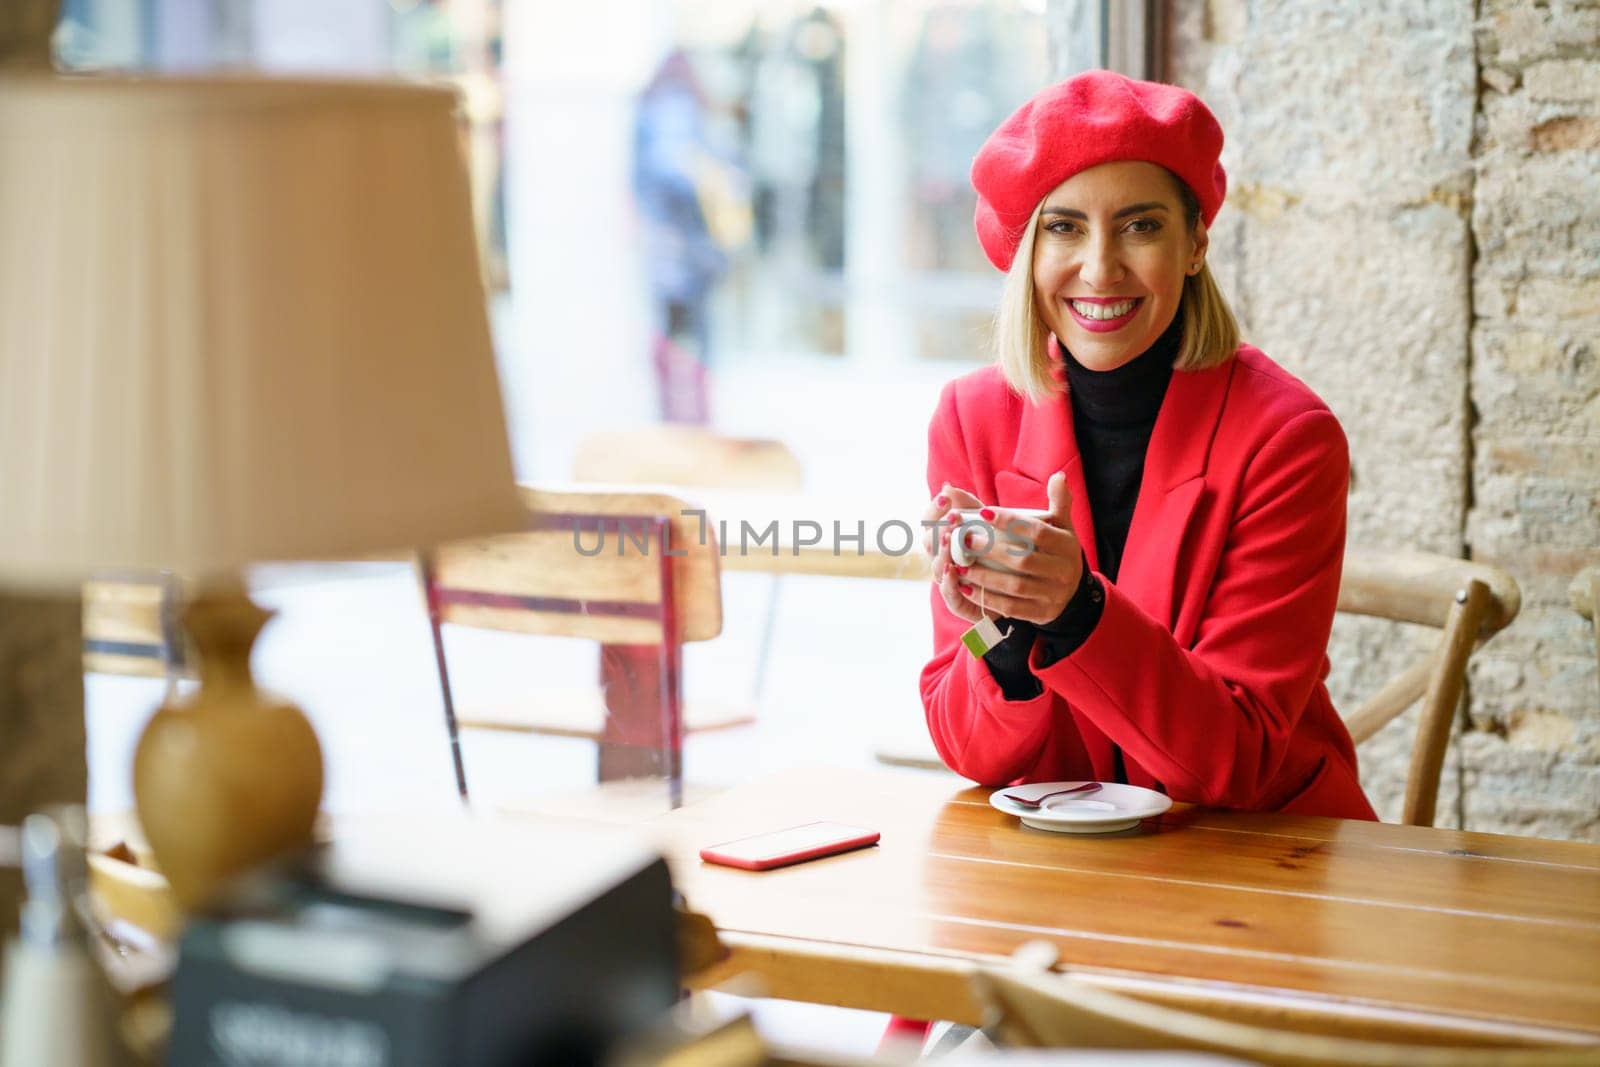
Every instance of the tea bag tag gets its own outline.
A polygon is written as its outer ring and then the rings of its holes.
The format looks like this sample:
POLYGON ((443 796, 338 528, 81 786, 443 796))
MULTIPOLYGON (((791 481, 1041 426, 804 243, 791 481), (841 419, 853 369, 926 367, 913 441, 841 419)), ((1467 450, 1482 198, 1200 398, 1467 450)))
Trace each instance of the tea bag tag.
POLYGON ((973 656, 981 659, 985 654, 1011 635, 1013 631, 1009 627, 1005 632, 1000 631, 994 620, 987 615, 984 589, 979 585, 978 592, 978 603, 980 617, 976 624, 962 635, 962 642, 973 656))
POLYGON ((981 658, 989 651, 1010 636, 1011 629, 1001 632, 993 619, 984 616, 962 636, 962 642, 973 656, 981 658))

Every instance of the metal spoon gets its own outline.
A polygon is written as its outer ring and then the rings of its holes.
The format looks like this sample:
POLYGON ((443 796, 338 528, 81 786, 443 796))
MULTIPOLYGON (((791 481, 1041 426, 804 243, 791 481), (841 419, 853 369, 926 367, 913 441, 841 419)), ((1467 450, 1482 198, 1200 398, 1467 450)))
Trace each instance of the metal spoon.
POLYGON ((1071 788, 1056 791, 1045 794, 1037 798, 1029 798, 1010 793, 1002 794, 1005 798, 1027 808, 1039 808, 1045 800, 1054 797, 1069 794, 1085 794, 1092 793, 1101 789, 1101 784, 1097 782, 1087 782, 1071 788))

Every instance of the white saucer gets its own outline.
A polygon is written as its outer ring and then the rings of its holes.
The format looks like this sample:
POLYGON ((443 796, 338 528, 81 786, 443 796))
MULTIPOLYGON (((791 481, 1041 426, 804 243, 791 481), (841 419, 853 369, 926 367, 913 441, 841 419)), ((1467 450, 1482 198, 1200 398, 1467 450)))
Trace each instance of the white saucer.
POLYGON ((1035 798, 1084 783, 1065 781, 999 788, 990 795, 990 805, 1004 813, 1018 816, 1024 825, 1045 831, 1077 833, 1108 833, 1135 827, 1141 820, 1163 813, 1171 808, 1172 800, 1164 794, 1137 786, 1103 782, 1099 791, 1085 795, 1066 795, 1049 799, 1038 809, 1026 808, 1006 798, 1005 794, 1013 793, 1026 798, 1035 798))

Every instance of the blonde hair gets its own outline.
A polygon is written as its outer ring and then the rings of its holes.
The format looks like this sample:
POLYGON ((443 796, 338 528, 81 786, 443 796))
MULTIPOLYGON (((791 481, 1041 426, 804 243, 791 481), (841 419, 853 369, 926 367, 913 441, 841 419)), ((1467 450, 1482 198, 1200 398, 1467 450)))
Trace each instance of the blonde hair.
MULTIPOLYGON (((1033 260, 1043 201, 1028 221, 1006 278, 993 329, 994 355, 1009 386, 1020 395, 1037 402, 1059 392, 1061 387, 1052 374, 1048 346, 1049 330, 1038 314, 1033 276, 1033 260)), ((1173 369, 1181 371, 1198 371, 1221 365, 1234 355, 1240 343, 1238 323, 1206 262, 1198 272, 1185 277, 1181 303, 1182 335, 1173 369)), ((1174 177, 1191 230, 1199 219, 1199 205, 1185 184, 1174 177)))

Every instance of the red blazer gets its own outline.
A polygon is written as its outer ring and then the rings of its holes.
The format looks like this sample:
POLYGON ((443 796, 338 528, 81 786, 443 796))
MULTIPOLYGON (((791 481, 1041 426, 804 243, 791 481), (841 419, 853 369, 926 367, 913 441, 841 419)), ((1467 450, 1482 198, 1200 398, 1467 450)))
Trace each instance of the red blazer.
MULTIPOLYGON (((1112 778, 1114 743, 1122 748, 1129 781, 1207 806, 1370 819, 1376 818, 1359 785, 1353 744, 1326 691, 1327 647, 1341 575, 1349 467, 1346 441, 1336 418, 1308 388, 1251 346, 1242 344, 1235 358, 1212 370, 1174 373, 1153 431, 1117 584, 1106 581, 1105 612, 1085 644, 1056 664, 1040 669, 1036 650, 1029 663, 1045 690, 1038 698, 1008 702, 986 667, 958 642, 968 624, 948 611, 936 586, 932 591, 935 654, 921 674, 921 689, 931 737, 948 766, 981 784, 1112 778)), ((929 428, 929 494, 947 482, 1001 506, 1046 507, 1046 480, 1061 469, 1073 498, 1072 520, 1092 568, 1098 568, 1093 524, 1067 396, 1035 405, 1012 392, 995 366, 950 382, 929 428)))

